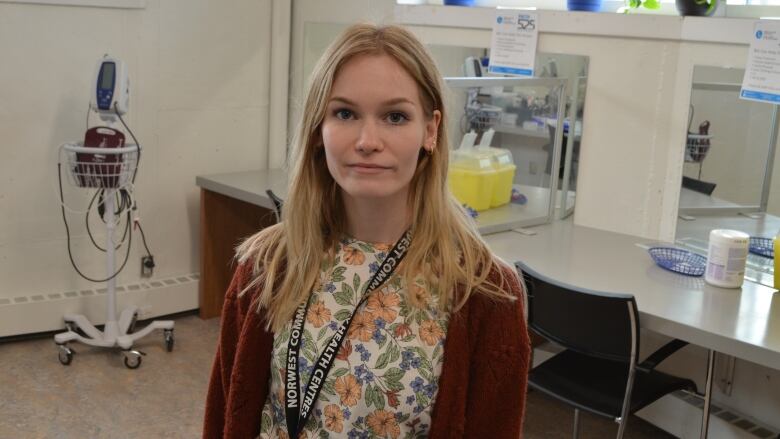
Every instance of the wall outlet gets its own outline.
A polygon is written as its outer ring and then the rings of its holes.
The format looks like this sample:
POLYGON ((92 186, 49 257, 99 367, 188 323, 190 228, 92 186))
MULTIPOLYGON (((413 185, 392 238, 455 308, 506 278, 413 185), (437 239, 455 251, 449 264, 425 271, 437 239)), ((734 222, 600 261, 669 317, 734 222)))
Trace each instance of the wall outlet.
POLYGON ((152 277, 155 265, 154 261, 153 256, 149 255, 150 256, 143 256, 141 260, 141 277, 152 277))

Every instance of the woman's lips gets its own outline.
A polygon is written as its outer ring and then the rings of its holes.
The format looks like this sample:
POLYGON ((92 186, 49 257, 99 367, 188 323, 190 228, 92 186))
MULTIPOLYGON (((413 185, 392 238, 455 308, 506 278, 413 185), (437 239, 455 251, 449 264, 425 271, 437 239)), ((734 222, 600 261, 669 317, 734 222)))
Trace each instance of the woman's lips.
POLYGON ((355 164, 349 165, 350 169, 357 173, 364 174, 376 174, 384 172, 390 169, 389 167, 382 166, 374 164, 357 163, 359 164, 355 164))

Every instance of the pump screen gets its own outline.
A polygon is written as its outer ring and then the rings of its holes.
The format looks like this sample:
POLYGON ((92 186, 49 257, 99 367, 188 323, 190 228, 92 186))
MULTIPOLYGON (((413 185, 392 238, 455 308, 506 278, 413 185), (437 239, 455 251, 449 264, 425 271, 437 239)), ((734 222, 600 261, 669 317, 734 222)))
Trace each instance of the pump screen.
POLYGON ((101 89, 105 89, 109 90, 113 89, 115 63, 104 63, 101 70, 101 89))

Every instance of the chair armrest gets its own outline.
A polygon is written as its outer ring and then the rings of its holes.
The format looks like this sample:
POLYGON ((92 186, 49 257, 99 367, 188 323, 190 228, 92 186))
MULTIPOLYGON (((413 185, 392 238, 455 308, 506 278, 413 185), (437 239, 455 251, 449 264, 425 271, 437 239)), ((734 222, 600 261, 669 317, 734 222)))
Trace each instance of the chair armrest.
POLYGON ((657 350, 649 356, 641 363, 637 367, 637 369, 649 372, 668 357, 689 343, 678 339, 674 339, 657 350))

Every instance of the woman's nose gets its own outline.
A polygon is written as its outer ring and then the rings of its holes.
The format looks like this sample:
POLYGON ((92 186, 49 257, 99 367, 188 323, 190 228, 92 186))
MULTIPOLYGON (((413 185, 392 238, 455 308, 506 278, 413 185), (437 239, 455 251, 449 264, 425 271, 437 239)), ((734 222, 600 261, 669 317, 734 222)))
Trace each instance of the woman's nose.
POLYGON ((356 146, 356 149, 361 152, 366 153, 381 151, 383 148, 382 142, 380 137, 378 127, 376 122, 371 120, 366 120, 361 126, 359 135, 356 146))

